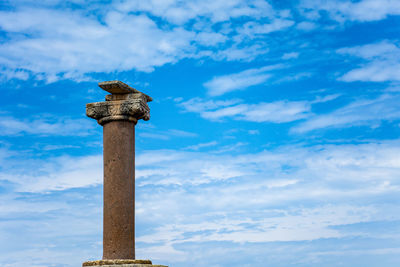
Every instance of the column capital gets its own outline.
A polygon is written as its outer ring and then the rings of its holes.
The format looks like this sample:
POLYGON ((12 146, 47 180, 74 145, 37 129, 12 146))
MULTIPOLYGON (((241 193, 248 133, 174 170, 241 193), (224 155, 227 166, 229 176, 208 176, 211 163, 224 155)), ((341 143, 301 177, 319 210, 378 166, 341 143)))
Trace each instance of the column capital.
POLYGON ((95 102, 86 104, 86 115, 89 117, 97 120, 99 124, 103 125, 108 122, 118 120, 122 120, 134 122, 136 124, 138 120, 142 119, 146 121, 150 119, 150 110, 147 102, 153 101, 151 97, 135 89, 120 81, 107 81, 99 83, 99 87, 106 91, 110 92, 112 94, 107 95, 104 102, 95 102))

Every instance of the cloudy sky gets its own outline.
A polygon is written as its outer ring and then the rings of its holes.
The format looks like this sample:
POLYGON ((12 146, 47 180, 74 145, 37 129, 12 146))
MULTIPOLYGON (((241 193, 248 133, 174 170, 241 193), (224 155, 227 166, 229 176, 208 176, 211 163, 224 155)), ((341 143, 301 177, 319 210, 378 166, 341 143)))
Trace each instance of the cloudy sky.
POLYGON ((79 267, 83 261, 101 259, 102 252, 102 129, 95 121, 85 116, 85 104, 103 100, 106 93, 97 86, 98 82, 118 79, 153 97, 150 122, 140 121, 136 127, 136 219, 137 257, 173 267, 353 266, 400 266, 400 0, 288 0, 282 1, 246 0, 163 0, 135 1, 113 0, 96 1, 70 0, 2 0, 0 4, 0 86, 1 94, 0 129, 0 267, 79 267))

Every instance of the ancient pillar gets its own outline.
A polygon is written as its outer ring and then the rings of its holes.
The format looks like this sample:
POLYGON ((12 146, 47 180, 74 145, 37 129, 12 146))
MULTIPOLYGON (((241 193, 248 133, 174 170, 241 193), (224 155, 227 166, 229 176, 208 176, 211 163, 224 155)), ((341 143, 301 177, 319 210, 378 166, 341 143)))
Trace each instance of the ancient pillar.
POLYGON ((103 261, 85 262, 82 266, 103 266, 112 265, 137 266, 153 266, 149 260, 135 260, 135 227, 134 223, 135 215, 135 134, 135 125, 139 119, 149 120, 150 116, 150 112, 147 102, 152 101, 151 97, 119 81, 109 81, 99 83, 100 87, 111 94, 106 96, 106 101, 100 102, 90 103, 86 105, 86 116, 96 119, 99 124, 103 126, 103 152, 104 174, 104 202, 103 225, 103 261))

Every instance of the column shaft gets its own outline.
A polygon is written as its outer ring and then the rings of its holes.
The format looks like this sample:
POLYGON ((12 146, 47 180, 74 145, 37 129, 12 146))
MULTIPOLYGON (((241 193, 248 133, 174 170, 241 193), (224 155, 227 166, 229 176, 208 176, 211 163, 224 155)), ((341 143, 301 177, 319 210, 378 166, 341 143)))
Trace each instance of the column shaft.
POLYGON ((104 206, 103 229, 103 259, 135 259, 135 225, 134 225, 135 211, 135 135, 134 137, 135 123, 128 121, 117 121, 109 122, 103 125, 103 147, 104 177, 104 206))

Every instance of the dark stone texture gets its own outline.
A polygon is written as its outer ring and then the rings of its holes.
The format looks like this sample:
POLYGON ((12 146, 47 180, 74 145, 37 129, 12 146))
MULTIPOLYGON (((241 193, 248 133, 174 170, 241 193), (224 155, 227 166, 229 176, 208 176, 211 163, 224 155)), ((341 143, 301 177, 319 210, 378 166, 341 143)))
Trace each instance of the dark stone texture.
POLYGON ((103 234, 103 259, 135 259, 135 243, 134 239, 135 231, 134 221, 135 215, 135 167, 134 163, 135 159, 135 144, 134 131, 135 123, 128 121, 117 121, 106 122, 103 127, 103 138, 104 180, 104 201, 103 234))
POLYGON ((111 265, 115 265, 134 264, 150 264, 151 266, 152 262, 149 260, 100 260, 96 261, 92 261, 84 262, 82 266, 96 266, 111 265))

